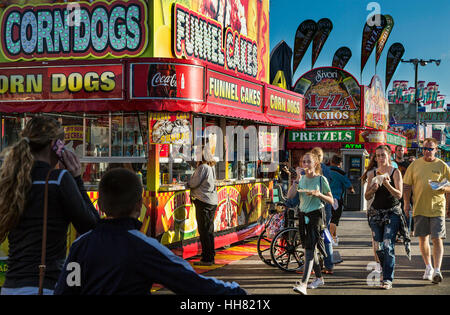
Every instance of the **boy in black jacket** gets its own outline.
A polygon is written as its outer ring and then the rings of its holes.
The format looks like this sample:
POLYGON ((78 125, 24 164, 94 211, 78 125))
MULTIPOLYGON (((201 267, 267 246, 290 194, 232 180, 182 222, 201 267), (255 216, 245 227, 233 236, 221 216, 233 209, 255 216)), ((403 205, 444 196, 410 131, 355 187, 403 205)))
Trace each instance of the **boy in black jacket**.
POLYGON ((107 218, 101 221, 95 229, 81 236, 73 244, 55 290, 55 294, 116 295, 139 295, 150 294, 150 289, 154 283, 159 283, 178 294, 208 295, 219 294, 247 294, 235 281, 231 283, 199 275, 194 270, 187 262, 174 254, 156 240, 145 235, 139 231, 141 224, 137 219, 142 205, 142 187, 141 182, 137 175, 130 171, 122 168, 111 170, 104 175, 99 185, 99 198, 98 203, 101 211, 106 212, 107 218))

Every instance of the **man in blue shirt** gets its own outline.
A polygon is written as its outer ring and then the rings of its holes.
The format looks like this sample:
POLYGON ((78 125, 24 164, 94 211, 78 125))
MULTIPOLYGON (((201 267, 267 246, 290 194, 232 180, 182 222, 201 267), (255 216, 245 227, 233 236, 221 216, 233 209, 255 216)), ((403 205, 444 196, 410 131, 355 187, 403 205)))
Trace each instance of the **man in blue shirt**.
POLYGON ((354 193, 354 189, 351 183, 346 174, 340 167, 342 162, 342 158, 338 155, 334 155, 331 160, 330 173, 331 178, 330 182, 330 186, 335 202, 333 206, 334 210, 332 214, 330 225, 330 232, 336 244, 338 243, 337 231, 337 227, 339 223, 340 218, 342 214, 343 206, 343 197, 346 189, 350 189, 351 192, 354 193))

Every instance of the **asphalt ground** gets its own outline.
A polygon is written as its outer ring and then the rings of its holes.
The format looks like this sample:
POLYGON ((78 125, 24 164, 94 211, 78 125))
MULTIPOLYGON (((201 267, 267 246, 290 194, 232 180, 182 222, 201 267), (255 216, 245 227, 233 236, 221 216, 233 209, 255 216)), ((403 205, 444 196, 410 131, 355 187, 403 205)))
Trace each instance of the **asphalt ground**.
MULTIPOLYGON (((411 262, 406 256, 404 247, 402 243, 396 243, 396 262, 393 286, 392 290, 383 290, 374 284, 373 269, 370 263, 375 261, 372 248, 370 227, 368 226, 365 212, 344 211, 338 228, 339 244, 334 250, 338 251, 343 261, 335 266, 333 275, 324 275, 325 285, 314 290, 308 289, 308 295, 450 295, 450 242, 448 238, 444 242, 444 256, 441 270, 444 280, 439 284, 433 284, 429 281, 422 279, 425 267, 420 252, 418 244, 418 238, 412 236, 411 251, 411 262)), ((291 289, 296 281, 301 279, 301 274, 283 271, 275 267, 268 266, 262 262, 257 254, 236 261, 219 268, 203 273, 204 276, 214 277, 226 281, 234 281, 238 283, 252 295, 299 295, 291 289)), ((167 289, 163 289, 155 294, 172 294, 167 289)), ((446 219, 446 230, 450 232, 450 220, 446 219)), ((254 239, 246 241, 255 243, 254 239)), ((312 275, 310 281, 314 279, 312 275)))

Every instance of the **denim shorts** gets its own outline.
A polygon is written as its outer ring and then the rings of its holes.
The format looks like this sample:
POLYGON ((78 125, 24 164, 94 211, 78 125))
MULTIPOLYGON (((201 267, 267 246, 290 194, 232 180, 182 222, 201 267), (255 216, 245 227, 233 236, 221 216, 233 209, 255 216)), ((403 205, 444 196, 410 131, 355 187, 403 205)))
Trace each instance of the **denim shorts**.
POLYGON ((414 216, 414 236, 418 237, 419 236, 423 237, 426 236, 431 235, 431 238, 439 238, 444 239, 446 238, 446 234, 445 217, 427 217, 419 215, 414 216))
MULTIPOLYGON (((2 287, 0 293, 0 295, 38 295, 38 292, 39 288, 37 287, 28 287, 12 288, 8 288, 2 287)), ((53 295, 54 290, 46 289, 44 287, 43 291, 43 295, 53 295)))

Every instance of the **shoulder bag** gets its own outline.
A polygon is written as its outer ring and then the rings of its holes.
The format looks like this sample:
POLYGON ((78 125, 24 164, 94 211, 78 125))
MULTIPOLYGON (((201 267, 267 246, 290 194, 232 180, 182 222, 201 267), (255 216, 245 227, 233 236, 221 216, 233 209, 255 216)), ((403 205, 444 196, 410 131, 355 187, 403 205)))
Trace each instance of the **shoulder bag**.
POLYGON ((44 202, 43 225, 42 243, 41 256, 41 263, 39 266, 39 286, 38 295, 43 295, 43 285, 45 276, 46 264, 46 254, 47 232, 47 228, 48 206, 48 183, 50 174, 52 170, 51 168, 48 173, 46 177, 44 193, 44 202))

